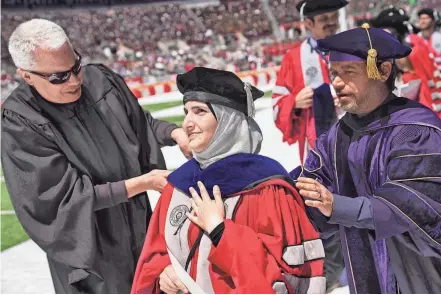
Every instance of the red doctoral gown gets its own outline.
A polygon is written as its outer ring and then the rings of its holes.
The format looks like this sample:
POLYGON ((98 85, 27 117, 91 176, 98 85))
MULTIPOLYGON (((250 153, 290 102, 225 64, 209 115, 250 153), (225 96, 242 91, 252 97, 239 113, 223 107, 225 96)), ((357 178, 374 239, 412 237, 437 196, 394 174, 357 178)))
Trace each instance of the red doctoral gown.
MULTIPOLYGON (((226 212, 225 229, 217 247, 214 246, 205 232, 187 270, 192 279, 207 293, 325 293, 325 280, 323 272, 323 264, 324 250, 319 236, 307 216, 304 207, 303 201, 295 189, 281 178, 263 182, 253 189, 240 192, 224 199, 226 212)), ((131 293, 159 293, 159 277, 165 267, 171 264, 169 250, 174 255, 183 267, 192 248, 200 235, 201 229, 186 219, 185 214, 191 207, 189 197, 169 183, 163 192, 152 217, 143 250, 139 260, 131 293)))

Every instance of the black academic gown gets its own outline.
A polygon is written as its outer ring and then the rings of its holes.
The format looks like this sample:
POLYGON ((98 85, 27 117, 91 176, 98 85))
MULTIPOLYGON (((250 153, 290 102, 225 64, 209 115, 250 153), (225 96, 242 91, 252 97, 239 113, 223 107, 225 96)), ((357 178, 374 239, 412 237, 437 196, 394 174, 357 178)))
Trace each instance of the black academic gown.
POLYGON ((27 85, 20 85, 2 105, 2 162, 5 179, 17 217, 30 237, 46 252, 56 293, 129 293, 138 258, 141 252, 152 210, 145 192, 128 200, 124 180, 146 173, 154 169, 165 169, 165 162, 160 147, 175 144, 170 135, 177 125, 153 119, 148 113, 144 114, 136 99, 127 87, 122 78, 103 66, 91 65, 83 67, 84 80, 81 98, 76 102, 68 104, 53 104, 44 99, 32 88, 27 85))

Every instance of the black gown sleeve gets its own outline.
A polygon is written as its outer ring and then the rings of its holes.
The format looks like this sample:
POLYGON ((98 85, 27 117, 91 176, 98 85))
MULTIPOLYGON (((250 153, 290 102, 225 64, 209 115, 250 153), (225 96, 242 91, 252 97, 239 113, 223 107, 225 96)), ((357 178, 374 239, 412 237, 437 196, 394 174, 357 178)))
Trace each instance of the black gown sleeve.
POLYGON ((225 231, 225 226, 224 222, 221 222, 210 234, 209 232, 209 237, 215 247, 218 245, 223 235, 224 229, 225 231))
POLYGON ((90 269, 96 251, 95 246, 95 211, 114 206, 120 203, 128 201, 124 181, 94 186, 87 175, 82 175, 75 169, 61 152, 51 139, 53 133, 50 124, 37 125, 11 111, 4 110, 2 114, 2 136, 1 141, 2 153, 1 157, 5 180, 17 217, 30 237, 54 260, 75 268, 90 269))
MULTIPOLYGON (((177 143, 172 139, 171 135, 172 131, 179 127, 175 124, 169 123, 169 122, 153 118, 149 112, 143 110, 139 104, 137 99, 130 90, 124 80, 121 76, 106 68, 105 70, 108 74, 112 75, 113 80, 117 83, 118 88, 121 93, 129 102, 131 110, 129 110, 129 117, 142 117, 142 121, 146 120, 146 122, 141 122, 149 125, 152 129, 158 144, 162 147, 165 146, 173 146, 177 143), (131 111, 134 114, 130 114, 131 111)), ((103 66, 101 69, 103 70, 103 66)))

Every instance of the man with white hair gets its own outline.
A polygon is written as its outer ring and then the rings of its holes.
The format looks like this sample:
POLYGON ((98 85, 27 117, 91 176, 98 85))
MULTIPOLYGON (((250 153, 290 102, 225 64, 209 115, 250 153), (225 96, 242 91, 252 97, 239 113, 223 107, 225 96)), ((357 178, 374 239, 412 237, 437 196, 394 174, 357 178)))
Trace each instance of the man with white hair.
POLYGON ((56 293, 129 293, 138 258, 141 251, 152 210, 145 190, 162 191, 166 183, 167 171, 153 169, 165 169, 165 162, 159 147, 178 143, 182 151, 188 154, 188 139, 182 129, 175 125, 152 118, 150 114, 144 112, 122 78, 102 65, 92 65, 82 66, 80 53, 75 50, 61 27, 47 20, 33 19, 18 26, 10 37, 9 50, 19 74, 24 81, 8 98, 2 106, 2 162, 4 175, 17 217, 30 237, 46 252, 56 293))

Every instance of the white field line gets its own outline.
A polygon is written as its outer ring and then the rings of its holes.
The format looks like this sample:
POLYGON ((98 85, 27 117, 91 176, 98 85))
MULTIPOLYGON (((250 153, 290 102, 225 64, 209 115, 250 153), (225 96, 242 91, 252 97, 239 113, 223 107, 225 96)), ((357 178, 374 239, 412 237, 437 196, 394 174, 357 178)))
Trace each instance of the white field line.
POLYGON ((13 210, 2 210, 0 211, 1 215, 15 215, 15 211, 13 210))

